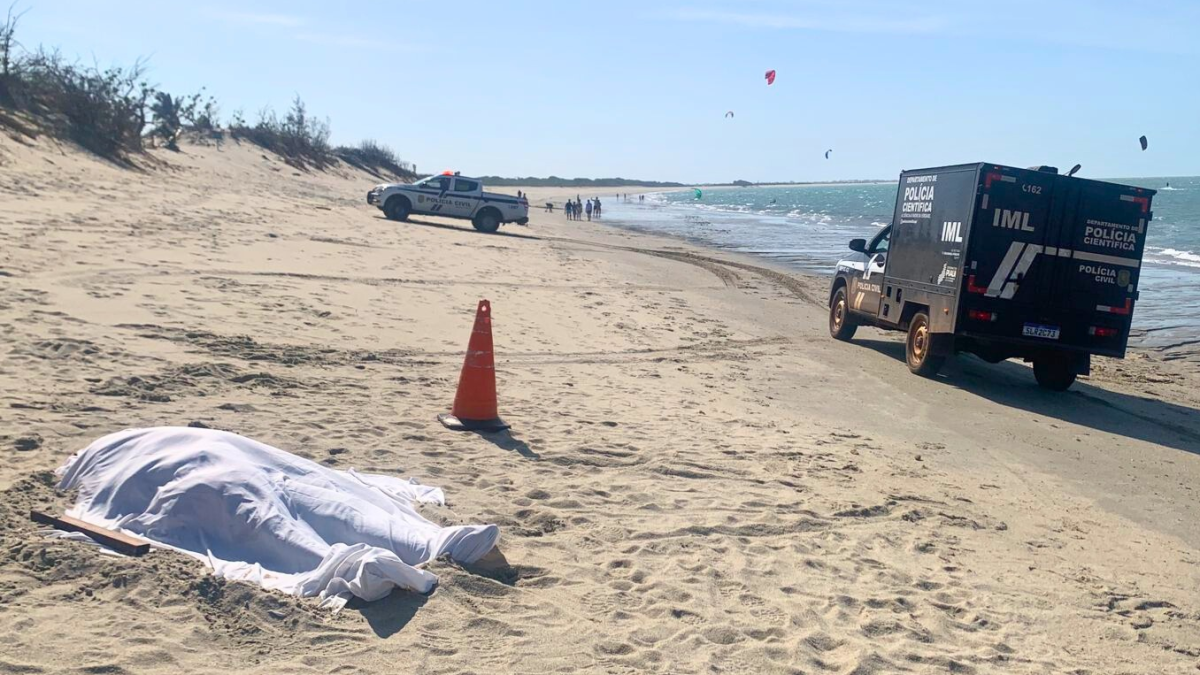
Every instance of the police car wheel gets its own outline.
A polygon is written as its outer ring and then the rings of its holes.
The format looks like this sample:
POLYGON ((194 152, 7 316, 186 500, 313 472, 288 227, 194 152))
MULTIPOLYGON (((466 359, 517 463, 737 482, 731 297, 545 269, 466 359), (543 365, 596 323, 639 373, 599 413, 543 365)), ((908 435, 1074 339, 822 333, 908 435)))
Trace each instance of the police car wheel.
POLYGON ((834 339, 849 341, 854 335, 858 326, 849 312, 846 290, 843 286, 836 293, 830 306, 829 325, 830 334, 834 339))
POLYGON ((906 361, 911 372, 924 377, 934 377, 945 361, 945 356, 932 354, 934 335, 930 329, 929 316, 924 312, 917 312, 910 321, 906 345, 906 361))
POLYGON ((494 213, 490 211, 486 211, 477 215, 473 220, 473 225, 479 232, 492 233, 498 230, 500 223, 499 217, 494 213))
POLYGON ((1059 356, 1049 355, 1034 360, 1034 373, 1039 386, 1048 390, 1061 392, 1069 389, 1076 380, 1076 375, 1071 369, 1067 360, 1059 356))
POLYGON ((406 221, 411 212, 411 205, 406 198, 398 196, 393 196, 385 203, 384 212, 388 219, 399 221, 406 221))

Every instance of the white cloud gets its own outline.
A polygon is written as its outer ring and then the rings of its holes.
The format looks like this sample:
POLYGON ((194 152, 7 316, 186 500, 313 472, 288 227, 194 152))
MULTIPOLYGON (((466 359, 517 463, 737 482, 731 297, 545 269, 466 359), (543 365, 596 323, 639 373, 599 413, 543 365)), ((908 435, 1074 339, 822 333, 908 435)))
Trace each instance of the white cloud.
POLYGON ((783 29, 872 34, 931 34, 962 38, 985 37, 1071 47, 1170 54, 1190 54, 1196 51, 1194 36, 1200 23, 1200 3, 1143 0, 1144 11, 1130 11, 1126 3, 1089 0, 1007 0, 1000 11, 997 5, 985 5, 957 0, 924 0, 919 4, 886 0, 791 0, 754 4, 758 7, 770 7, 767 11, 747 11, 744 4, 732 3, 707 7, 685 7, 659 14, 660 18, 763 29, 783 29))
POLYGON ((208 14, 213 18, 230 23, 245 25, 263 25, 294 28, 302 25, 306 22, 303 18, 291 15, 262 13, 254 13, 223 11, 213 11, 208 14))
POLYGON ((785 29, 801 29, 853 33, 927 33, 936 32, 947 27, 950 23, 945 17, 933 15, 917 16, 901 16, 871 15, 866 12, 860 12, 855 14, 814 12, 805 15, 754 13, 688 8, 668 13, 669 18, 687 21, 729 24, 758 28, 785 29))
POLYGON ((282 33, 282 29, 302 29, 314 23, 303 17, 285 14, 237 12, 220 10, 213 10, 206 12, 209 17, 227 23, 242 26, 259 26, 281 30, 281 37, 285 35, 294 40, 324 46, 390 52, 403 52, 416 51, 411 45, 357 35, 322 32, 315 30, 301 30, 290 34, 282 33))
POLYGON ((411 45, 353 35, 307 32, 293 34, 294 39, 319 45, 391 52, 409 52, 417 50, 411 45))

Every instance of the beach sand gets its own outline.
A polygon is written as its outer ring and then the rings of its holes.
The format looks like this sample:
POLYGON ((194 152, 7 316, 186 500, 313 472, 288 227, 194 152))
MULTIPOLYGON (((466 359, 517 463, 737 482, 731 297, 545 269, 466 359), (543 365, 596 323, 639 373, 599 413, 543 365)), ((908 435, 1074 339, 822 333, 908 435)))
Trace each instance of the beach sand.
MULTIPOLYGON (((566 673, 1196 673, 1200 649, 1200 371, 1186 346, 1104 362, 1067 395, 1041 392, 1026 365, 955 358, 936 381, 908 374, 899 337, 868 329, 847 345, 826 334, 825 280, 787 273, 756 260, 533 210, 531 225, 482 236, 465 222, 421 217, 395 224, 364 202, 375 179, 358 171, 306 172, 234 142, 152 154, 154 167, 126 170, 45 141, 30 148, 0 137, 0 672, 39 673, 566 673), (424 511, 437 522, 497 522, 505 564, 475 570, 437 561, 440 586, 428 597, 401 592, 333 615, 301 600, 209 577, 202 565, 162 550, 134 560, 44 536, 27 518, 30 507, 61 511, 71 499, 54 491, 52 470, 94 438, 126 427, 195 423, 235 431, 332 466, 413 478, 445 488, 449 506, 424 511), (512 433, 486 436, 446 431, 434 417, 450 408, 477 300, 492 300, 500 410, 512 433)), ((533 204, 583 191, 529 189, 533 204)))

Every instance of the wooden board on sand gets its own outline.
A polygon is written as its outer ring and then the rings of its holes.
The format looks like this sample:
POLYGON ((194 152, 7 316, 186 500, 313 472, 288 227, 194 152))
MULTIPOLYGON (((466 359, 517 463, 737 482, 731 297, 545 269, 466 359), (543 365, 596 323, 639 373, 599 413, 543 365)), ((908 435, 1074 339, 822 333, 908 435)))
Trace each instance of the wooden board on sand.
POLYGON ((144 540, 113 530, 105 528, 68 516, 54 516, 36 511, 31 511, 30 516, 33 521, 44 524, 50 525, 60 530, 83 533, 96 541, 117 551, 128 555, 139 556, 149 551, 151 545, 144 540))

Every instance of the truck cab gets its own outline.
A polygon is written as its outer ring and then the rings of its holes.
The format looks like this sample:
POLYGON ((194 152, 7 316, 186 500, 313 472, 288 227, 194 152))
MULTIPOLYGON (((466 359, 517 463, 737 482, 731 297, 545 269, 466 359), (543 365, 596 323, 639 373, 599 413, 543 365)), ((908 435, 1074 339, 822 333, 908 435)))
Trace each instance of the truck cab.
POLYGON ((418 205, 428 205, 423 211, 448 217, 467 218, 472 216, 478 200, 483 192, 480 180, 457 176, 435 175, 417 182, 413 186, 421 191, 418 195, 418 205))
POLYGON ((1125 357, 1154 190, 1059 175, 1051 166, 1026 169, 983 163, 902 172, 892 223, 869 240, 855 239, 848 243, 851 253, 838 263, 830 294, 829 330, 835 339, 850 340, 860 324, 907 332, 906 359, 911 371, 931 377, 950 354, 967 351, 993 363, 1014 357, 1032 362, 1037 383, 1052 390, 1067 390, 1078 375, 1090 372, 1090 356, 1125 357))
POLYGON ((891 225, 885 227, 869 240, 865 239, 854 239, 849 242, 850 255, 838 262, 836 272, 847 286, 848 305, 846 311, 865 318, 877 317, 882 295, 882 284, 886 266, 891 230, 891 225))

